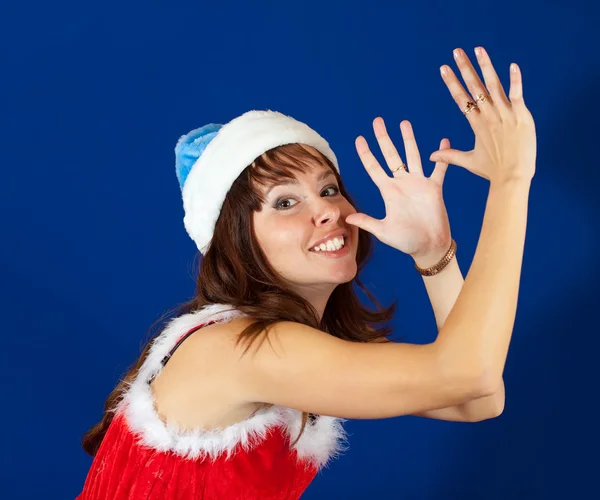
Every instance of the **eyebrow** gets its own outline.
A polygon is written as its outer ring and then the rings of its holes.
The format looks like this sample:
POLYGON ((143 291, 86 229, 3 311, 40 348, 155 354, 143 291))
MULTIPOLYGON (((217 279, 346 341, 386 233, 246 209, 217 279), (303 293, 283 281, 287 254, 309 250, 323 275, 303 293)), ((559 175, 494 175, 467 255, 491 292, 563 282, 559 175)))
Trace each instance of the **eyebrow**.
MULTIPOLYGON (((272 189, 279 186, 290 185, 296 185, 300 182, 296 179, 290 179, 273 185, 267 190, 265 196, 268 196, 272 189)), ((317 183, 331 176, 335 176, 332 170, 328 169, 322 172, 317 179, 317 183)))

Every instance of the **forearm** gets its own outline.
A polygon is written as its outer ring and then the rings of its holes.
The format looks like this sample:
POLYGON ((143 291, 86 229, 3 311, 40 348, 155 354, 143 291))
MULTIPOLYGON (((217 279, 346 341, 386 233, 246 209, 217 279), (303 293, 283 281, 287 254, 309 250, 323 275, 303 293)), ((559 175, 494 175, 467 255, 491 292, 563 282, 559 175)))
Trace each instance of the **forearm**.
POLYGON ((440 349, 444 369, 473 371, 481 373, 485 378, 489 387, 499 386, 514 325, 526 229, 527 209, 530 185, 525 182, 497 186, 491 185, 480 237, 473 261, 458 297, 438 335, 437 343, 440 349))
MULTIPOLYGON (((438 330, 442 328, 460 293, 464 283, 464 279, 455 254, 455 256, 442 271, 433 276, 422 276, 423 280, 435 317, 436 323, 438 330)), ((415 260, 419 267, 423 267, 419 261, 415 260)), ((444 256, 442 255, 438 261, 444 256)))
MULTIPOLYGON (((443 326, 459 295, 463 286, 464 280, 456 255, 451 261, 439 274, 432 276, 423 276, 423 280, 435 317, 438 330, 443 326)), ((494 394, 469 401, 459 406, 467 421, 479 421, 494 417, 502 413, 505 402, 505 388, 502 380, 499 389, 494 394)), ((426 267, 424 260, 414 259, 419 267, 426 267)), ((428 261, 438 262, 444 255, 438 256, 428 261)))

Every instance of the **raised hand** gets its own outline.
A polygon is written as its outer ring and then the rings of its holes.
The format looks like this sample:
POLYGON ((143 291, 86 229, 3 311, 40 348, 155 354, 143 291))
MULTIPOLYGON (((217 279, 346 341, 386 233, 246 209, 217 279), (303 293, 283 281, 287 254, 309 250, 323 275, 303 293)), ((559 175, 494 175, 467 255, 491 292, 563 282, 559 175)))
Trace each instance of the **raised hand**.
MULTIPOLYGON (((425 177, 418 148, 411 125, 408 121, 403 121, 400 126, 408 164, 408 171, 388 134, 382 118, 376 118, 373 123, 374 132, 387 164, 392 172, 392 176, 386 173, 370 150, 367 141, 361 136, 356 139, 357 152, 368 174, 379 189, 385 205, 386 215, 382 221, 361 213, 353 214, 346 218, 346 222, 357 226, 371 233, 384 243, 412 256, 422 268, 430 261, 432 266, 443 256, 450 246, 451 238, 448 217, 442 194, 442 187, 448 164, 441 162, 436 163, 434 170, 430 177, 425 177)), ((450 146, 448 139, 443 139, 440 145, 441 151, 450 146)))
POLYGON ((524 103, 522 77, 519 67, 513 63, 510 69, 510 87, 508 99, 487 52, 479 46, 475 51, 485 82, 484 86, 469 59, 462 49, 455 49, 454 54, 458 67, 470 93, 466 91, 450 67, 444 64, 441 69, 442 77, 455 101, 468 120, 475 135, 475 146, 471 151, 466 152, 450 149, 436 151, 429 157, 433 161, 439 161, 463 167, 473 173, 494 182, 504 182, 514 179, 531 180, 535 173, 536 149, 536 134, 534 120, 524 103))

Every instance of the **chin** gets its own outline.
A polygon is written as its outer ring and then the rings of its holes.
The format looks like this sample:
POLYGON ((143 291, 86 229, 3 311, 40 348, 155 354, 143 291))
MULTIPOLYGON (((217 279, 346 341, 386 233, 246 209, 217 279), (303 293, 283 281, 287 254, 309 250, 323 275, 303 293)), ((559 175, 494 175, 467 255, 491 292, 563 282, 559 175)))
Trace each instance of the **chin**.
MULTIPOLYGON (((357 271, 357 266, 355 261, 352 266, 348 266, 344 269, 339 269, 328 273, 332 283, 339 284, 346 283, 351 281, 355 278, 357 271)), ((323 275, 320 276, 323 277, 323 275)))

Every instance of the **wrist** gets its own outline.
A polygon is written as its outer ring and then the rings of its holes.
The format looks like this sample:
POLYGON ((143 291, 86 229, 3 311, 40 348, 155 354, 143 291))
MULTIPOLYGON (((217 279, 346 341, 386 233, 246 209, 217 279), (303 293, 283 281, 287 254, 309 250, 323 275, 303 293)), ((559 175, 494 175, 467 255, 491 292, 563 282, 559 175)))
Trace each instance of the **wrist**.
POLYGON ((505 179, 492 181, 490 183, 490 189, 493 190, 507 190, 505 189, 529 190, 531 186, 532 182, 532 178, 518 177, 514 177, 505 179))
POLYGON ((449 240, 446 244, 431 250, 426 253, 412 256, 415 264, 422 269, 427 269, 432 267, 439 263, 441 259, 445 257, 452 243, 452 240, 449 240))

